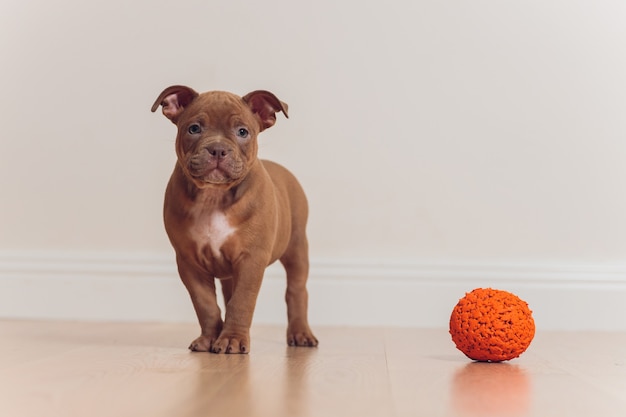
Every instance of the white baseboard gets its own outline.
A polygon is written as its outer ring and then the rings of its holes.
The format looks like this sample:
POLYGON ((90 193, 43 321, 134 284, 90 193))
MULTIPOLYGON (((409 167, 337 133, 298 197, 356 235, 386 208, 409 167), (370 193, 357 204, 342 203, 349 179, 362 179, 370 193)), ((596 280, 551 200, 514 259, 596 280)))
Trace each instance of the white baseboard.
MULTIPOLYGON (((529 303, 539 329, 552 330, 575 330, 626 331, 626 265, 534 264, 423 263, 407 261, 313 260, 309 283, 310 303, 310 320, 313 325, 366 326, 447 327, 450 312, 460 297, 475 287, 492 287, 514 292, 529 303)), ((194 313, 186 291, 178 279, 173 255, 149 255, 0 252, 0 318, 132 321, 195 321, 194 313)), ((285 324, 285 313, 283 295, 285 287, 283 271, 279 265, 272 265, 267 271, 255 314, 255 324, 285 324)))

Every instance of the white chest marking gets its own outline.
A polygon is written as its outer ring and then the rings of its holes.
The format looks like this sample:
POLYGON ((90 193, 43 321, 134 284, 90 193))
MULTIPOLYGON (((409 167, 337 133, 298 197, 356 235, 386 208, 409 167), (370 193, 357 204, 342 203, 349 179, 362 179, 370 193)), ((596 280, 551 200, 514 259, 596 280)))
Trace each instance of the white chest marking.
POLYGON ((225 243, 229 236, 233 234, 236 230, 235 228, 230 225, 226 216, 223 212, 216 212, 211 215, 208 228, 208 235, 210 248, 215 256, 219 256, 221 247, 225 243))

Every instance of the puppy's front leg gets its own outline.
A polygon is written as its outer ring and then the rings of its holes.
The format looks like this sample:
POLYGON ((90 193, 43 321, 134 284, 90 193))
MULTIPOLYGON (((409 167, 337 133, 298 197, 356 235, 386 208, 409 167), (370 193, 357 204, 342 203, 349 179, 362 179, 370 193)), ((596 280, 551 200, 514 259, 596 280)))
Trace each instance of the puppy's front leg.
POLYGON ((211 347, 218 337, 223 327, 223 323, 220 309, 217 303, 215 281, 214 277, 207 277, 188 267, 184 263, 179 261, 178 267, 180 276, 190 295, 201 329, 201 335, 190 343, 189 349, 193 351, 206 352, 210 351, 211 347))
POLYGON ((223 329, 217 340, 213 343, 211 351, 214 353, 249 353, 250 349, 250 338, 249 333, 253 315, 265 268, 264 264, 248 260, 240 262, 235 269, 235 273, 232 279, 232 295, 226 306, 225 320, 223 329))

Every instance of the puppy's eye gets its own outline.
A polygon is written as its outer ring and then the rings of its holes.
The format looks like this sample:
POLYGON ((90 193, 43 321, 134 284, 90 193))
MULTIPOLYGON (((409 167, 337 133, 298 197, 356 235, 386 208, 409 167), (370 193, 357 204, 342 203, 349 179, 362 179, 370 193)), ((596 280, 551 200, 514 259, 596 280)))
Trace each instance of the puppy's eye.
POLYGON ((249 134, 249 132, 247 129, 243 128, 239 128, 237 131, 237 136, 243 138, 247 138, 249 134))
POLYGON ((192 124, 188 127, 188 133, 193 134, 193 135, 201 133, 202 130, 200 125, 196 123, 192 124))

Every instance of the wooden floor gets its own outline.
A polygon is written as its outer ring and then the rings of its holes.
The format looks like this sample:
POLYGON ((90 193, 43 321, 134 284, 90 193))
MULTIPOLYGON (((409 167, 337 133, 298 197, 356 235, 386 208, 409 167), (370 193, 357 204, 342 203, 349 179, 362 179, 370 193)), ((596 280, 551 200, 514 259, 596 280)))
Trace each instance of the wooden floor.
POLYGON ((188 352, 185 346, 196 336, 197 328, 191 324, 100 324, 57 322, 0 321, 0 416, 23 417, 86 417, 112 416, 153 417, 230 416, 245 417, 318 416, 322 417, 455 416, 626 417, 626 333, 556 333, 539 331, 528 351, 520 358, 504 364, 472 363, 454 348, 446 330, 335 328, 316 328, 321 345, 317 348, 288 348, 284 343, 284 329, 258 326, 253 329, 252 352, 248 355, 219 355, 188 352))

